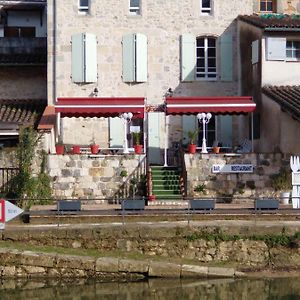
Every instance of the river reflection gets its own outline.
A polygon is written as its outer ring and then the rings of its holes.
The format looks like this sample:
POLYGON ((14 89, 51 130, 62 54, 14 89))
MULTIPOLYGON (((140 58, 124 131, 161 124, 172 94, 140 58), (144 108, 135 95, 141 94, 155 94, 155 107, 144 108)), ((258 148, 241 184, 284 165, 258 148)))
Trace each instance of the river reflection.
POLYGON ((1 282, 0 297, 1 300, 28 299, 35 299, 44 300, 48 299, 79 300, 90 300, 94 299, 113 300, 143 300, 152 299, 181 300, 190 299, 213 300, 217 299, 260 300, 266 299, 271 300, 275 299, 290 300, 300 299, 300 278, 278 278, 274 279, 240 279, 234 280, 229 279, 207 280, 165 280, 159 279, 140 282, 123 283, 105 282, 100 282, 96 280, 65 280, 61 281, 57 280, 5 280, 1 282))

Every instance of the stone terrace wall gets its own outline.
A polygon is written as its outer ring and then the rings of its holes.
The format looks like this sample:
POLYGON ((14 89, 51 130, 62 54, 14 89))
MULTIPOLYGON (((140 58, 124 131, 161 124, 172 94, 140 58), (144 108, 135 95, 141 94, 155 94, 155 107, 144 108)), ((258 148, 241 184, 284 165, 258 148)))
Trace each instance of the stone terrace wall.
POLYGON ((267 197, 274 196, 275 192, 272 186, 271 175, 279 173, 281 167, 289 167, 289 162, 286 157, 279 153, 275 154, 258 154, 254 153, 248 154, 243 154, 235 156, 231 156, 223 154, 218 154, 214 155, 210 154, 201 154, 199 153, 194 155, 186 154, 185 156, 185 160, 187 175, 187 185, 188 195, 192 197, 202 196, 200 194, 194 191, 195 187, 203 183, 207 192, 206 196, 229 196, 236 197, 236 201, 240 197, 267 197), (215 164, 252 164, 254 168, 254 173, 220 173, 216 174, 212 173, 212 166, 215 164))
POLYGON ((87 155, 48 155, 48 164, 49 174, 53 181, 54 196, 58 197, 75 198, 100 198, 113 197, 119 190, 121 185, 132 178, 134 172, 143 160, 145 156, 128 155, 126 156, 122 155, 107 156, 91 158, 87 155), (127 171, 128 177, 120 177, 121 171, 127 171))

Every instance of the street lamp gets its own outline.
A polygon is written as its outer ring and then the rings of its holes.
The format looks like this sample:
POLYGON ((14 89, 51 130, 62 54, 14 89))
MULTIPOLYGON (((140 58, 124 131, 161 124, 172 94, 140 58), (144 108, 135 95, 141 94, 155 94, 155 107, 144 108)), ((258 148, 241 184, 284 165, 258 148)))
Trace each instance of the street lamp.
POLYGON ((127 134, 128 130, 128 124, 130 123, 133 116, 134 115, 130 112, 126 113, 124 113, 120 115, 120 119, 121 118, 123 119, 124 127, 124 146, 123 153, 127 154, 129 153, 128 146, 127 134))
POLYGON ((211 119, 212 115, 211 113, 199 113, 198 112, 197 117, 199 121, 199 122, 203 124, 203 131, 202 148, 201 153, 208 153, 206 145, 206 140, 205 136, 206 136, 205 132, 206 124, 208 124, 210 119, 211 119))

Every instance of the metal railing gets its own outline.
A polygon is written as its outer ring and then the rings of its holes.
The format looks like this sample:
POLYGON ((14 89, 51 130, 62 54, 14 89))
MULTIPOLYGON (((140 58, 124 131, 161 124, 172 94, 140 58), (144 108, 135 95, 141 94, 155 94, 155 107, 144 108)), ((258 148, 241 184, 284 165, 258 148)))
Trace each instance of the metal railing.
POLYGON ((18 168, 8 167, 10 168, 0 168, 0 192, 3 193, 8 193, 10 190, 11 192, 11 182, 14 177, 18 174, 19 170, 18 168))

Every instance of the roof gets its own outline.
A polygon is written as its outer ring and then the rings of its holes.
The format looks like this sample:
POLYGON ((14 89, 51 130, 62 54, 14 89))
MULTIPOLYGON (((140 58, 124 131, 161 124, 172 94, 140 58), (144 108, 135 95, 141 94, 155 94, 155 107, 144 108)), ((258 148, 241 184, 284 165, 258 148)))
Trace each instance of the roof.
POLYGON ((210 113, 223 114, 235 114, 246 113, 254 111, 257 105, 253 102, 252 97, 166 97, 166 113, 169 115, 186 115, 210 112, 210 113))
POLYGON ((270 98, 279 104, 283 110, 289 114, 295 119, 299 121, 300 121, 300 86, 265 86, 262 88, 262 92, 270 98))
POLYGON ((36 99, 0 99, 0 122, 4 123, 10 123, 11 125, 15 124, 22 125, 32 125, 36 126, 38 123, 46 106, 46 100, 36 99))
POLYGON ((56 119, 55 111, 55 107, 53 106, 47 106, 45 110, 44 111, 38 126, 38 130, 46 131, 50 131, 51 129, 55 127, 56 119))
POLYGON ((252 15, 239 15, 238 19, 255 26, 258 27, 265 29, 272 30, 300 30, 300 15, 294 15, 272 14, 264 14, 260 15, 254 14, 252 15))

